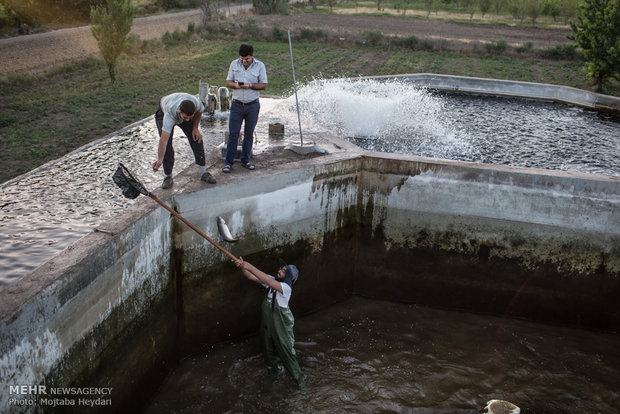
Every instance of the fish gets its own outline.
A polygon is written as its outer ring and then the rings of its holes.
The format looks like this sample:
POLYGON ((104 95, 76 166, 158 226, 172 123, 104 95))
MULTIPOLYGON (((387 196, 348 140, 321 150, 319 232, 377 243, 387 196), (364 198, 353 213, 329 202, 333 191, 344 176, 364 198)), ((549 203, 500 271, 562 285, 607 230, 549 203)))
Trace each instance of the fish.
POLYGON ((488 410, 486 414, 519 414, 521 409, 517 406, 507 401, 501 400, 489 400, 485 409, 488 410))
POLYGON ((228 242, 233 243, 243 239, 243 237, 236 237, 238 238, 233 237, 227 225, 225 220, 220 216, 217 216, 217 222, 218 230, 222 239, 228 242))

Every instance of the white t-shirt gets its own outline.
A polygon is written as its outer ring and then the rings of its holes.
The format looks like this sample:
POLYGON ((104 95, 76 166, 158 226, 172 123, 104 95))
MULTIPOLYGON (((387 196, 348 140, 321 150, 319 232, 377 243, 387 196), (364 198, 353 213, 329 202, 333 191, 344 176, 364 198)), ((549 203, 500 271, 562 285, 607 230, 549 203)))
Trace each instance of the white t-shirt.
MULTIPOLYGON (((288 303, 291 297, 292 293, 292 288, 287 284, 281 281, 280 283, 282 287, 283 293, 276 291, 276 300, 279 306, 284 308, 288 307, 288 303)), ((268 285, 264 284, 262 285, 269 290, 268 295, 269 299, 272 297, 273 291, 268 285)), ((273 279, 276 278, 270 275, 268 275, 273 279)))
POLYGON ((195 115, 196 113, 204 111, 204 106, 196 96, 185 93, 175 93, 162 97, 160 105, 164 114, 163 121, 162 130, 168 133, 172 131, 173 127, 183 122, 183 119, 179 116, 178 111, 179 107, 184 100, 191 100, 194 104, 196 109, 194 114, 186 114, 189 115, 195 115))

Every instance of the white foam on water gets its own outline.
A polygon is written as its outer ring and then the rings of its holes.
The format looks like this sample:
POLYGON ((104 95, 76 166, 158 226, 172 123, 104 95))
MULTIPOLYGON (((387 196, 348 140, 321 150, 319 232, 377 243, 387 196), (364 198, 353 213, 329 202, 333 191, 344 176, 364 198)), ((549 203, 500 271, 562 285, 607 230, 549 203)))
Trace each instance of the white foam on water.
MULTIPOLYGON (((426 90, 400 80, 338 79, 334 80, 315 80, 299 88, 298 93, 299 106, 303 122, 302 129, 312 133, 320 131, 329 131, 358 143, 363 140, 365 149, 397 153, 414 153, 425 156, 448 158, 454 154, 470 154, 473 150, 466 133, 459 133, 444 116, 444 106, 441 99, 433 96, 426 90)), ((281 116, 285 116, 290 123, 296 110, 295 96, 291 96, 282 102, 278 111, 281 116), (282 114, 284 110, 288 111, 288 115, 282 114)))

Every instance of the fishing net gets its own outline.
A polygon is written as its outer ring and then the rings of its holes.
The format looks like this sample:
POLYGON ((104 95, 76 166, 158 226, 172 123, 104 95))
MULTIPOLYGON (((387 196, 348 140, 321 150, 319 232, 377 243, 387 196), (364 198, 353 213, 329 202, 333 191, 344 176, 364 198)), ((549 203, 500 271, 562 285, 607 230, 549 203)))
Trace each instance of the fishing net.
POLYGON ((121 162, 118 166, 112 177, 113 180, 118 187, 122 189, 122 192, 125 197, 130 199, 134 199, 141 194, 149 196, 149 192, 138 179, 137 180, 121 162))

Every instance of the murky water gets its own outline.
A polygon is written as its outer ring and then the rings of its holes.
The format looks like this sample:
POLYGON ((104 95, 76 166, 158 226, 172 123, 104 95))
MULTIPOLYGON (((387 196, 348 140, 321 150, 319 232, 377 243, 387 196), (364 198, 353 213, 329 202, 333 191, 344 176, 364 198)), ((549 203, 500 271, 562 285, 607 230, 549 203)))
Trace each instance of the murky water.
POLYGON ((620 413, 620 336, 488 316, 440 310, 405 304, 354 298, 322 311, 296 320, 296 347, 308 389, 305 393, 298 392, 282 366, 280 375, 274 383, 269 383, 257 338, 222 344, 185 359, 167 378, 145 410, 148 414, 209 412, 218 413, 325 413, 344 412, 367 413, 391 412, 432 413, 481 413, 488 399, 504 399, 519 405, 522 413, 620 413))
MULTIPOLYGON (((316 81, 298 90, 301 109, 304 140, 319 140, 325 131, 338 134, 367 149, 452 159, 574 171, 620 175, 620 118, 566 106, 514 99, 448 95, 423 91, 405 82, 381 82, 362 80, 316 81)), ((153 120, 128 131, 69 155, 18 180, 12 180, 0 186, 0 288, 32 271, 132 202, 124 198, 110 178, 120 160, 151 190, 161 185, 162 173, 153 173, 150 166, 155 156, 157 135, 153 120)), ((298 140, 298 126, 295 100, 293 96, 283 100, 263 99, 257 137, 263 144, 267 139, 269 122, 282 122, 291 139, 298 140)), ((215 117, 206 117, 201 125, 207 153, 222 143, 227 124, 227 114, 217 112, 215 117)), ((176 173, 193 164, 193 157, 184 137, 177 131, 175 139, 176 173)))

